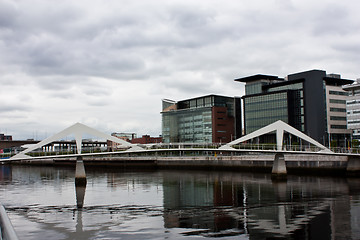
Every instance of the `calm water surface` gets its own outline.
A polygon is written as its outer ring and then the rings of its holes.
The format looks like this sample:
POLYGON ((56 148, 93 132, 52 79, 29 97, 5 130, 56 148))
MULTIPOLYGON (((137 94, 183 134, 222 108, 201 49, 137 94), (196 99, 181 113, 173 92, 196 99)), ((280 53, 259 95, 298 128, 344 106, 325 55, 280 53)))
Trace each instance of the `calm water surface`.
POLYGON ((74 188, 74 168, 11 166, 1 165, 0 170, 0 202, 4 205, 20 239, 215 239, 360 239, 360 178, 337 178, 306 176, 289 176, 286 182, 272 182, 270 175, 235 172, 173 171, 133 171, 125 172, 120 169, 87 169, 88 182, 86 188, 74 188), (76 207, 83 204, 82 208, 76 207))

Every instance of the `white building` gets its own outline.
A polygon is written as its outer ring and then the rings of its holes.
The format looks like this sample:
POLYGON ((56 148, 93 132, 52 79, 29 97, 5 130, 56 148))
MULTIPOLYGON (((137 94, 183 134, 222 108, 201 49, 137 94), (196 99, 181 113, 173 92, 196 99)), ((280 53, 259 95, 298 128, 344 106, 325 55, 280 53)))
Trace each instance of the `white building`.
POLYGON ((347 125, 349 130, 350 128, 353 132, 353 138, 356 139, 360 139, 360 79, 356 79, 358 80, 353 84, 351 84, 343 86, 344 90, 349 92, 349 96, 346 103, 347 111, 347 125))

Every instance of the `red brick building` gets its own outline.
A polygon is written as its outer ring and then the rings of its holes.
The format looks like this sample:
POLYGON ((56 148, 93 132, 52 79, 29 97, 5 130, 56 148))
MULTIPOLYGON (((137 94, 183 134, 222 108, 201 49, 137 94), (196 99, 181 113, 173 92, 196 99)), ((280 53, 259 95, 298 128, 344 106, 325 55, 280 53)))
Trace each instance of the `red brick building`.
POLYGON ((5 141, 12 141, 12 136, 10 135, 6 135, 1 133, 0 136, 0 140, 5 141))
POLYGON ((136 144, 144 144, 157 143, 161 143, 162 141, 162 137, 151 137, 148 135, 144 135, 140 138, 136 138, 131 140, 131 143, 136 144))

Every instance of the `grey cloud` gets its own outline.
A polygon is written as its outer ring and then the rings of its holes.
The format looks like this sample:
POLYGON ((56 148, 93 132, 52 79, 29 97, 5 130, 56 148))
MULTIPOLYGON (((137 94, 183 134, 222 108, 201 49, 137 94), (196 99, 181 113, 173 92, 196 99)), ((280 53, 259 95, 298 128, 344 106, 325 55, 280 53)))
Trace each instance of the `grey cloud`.
POLYGON ((7 0, 4 0, 0 2, 0 31, 2 27, 3 28, 9 28, 13 26, 16 19, 17 13, 16 5, 11 1, 7 0))
POLYGON ((20 104, 22 103, 10 103, 2 102, 2 104, 0 106, 0 112, 3 117, 7 116, 5 115, 12 112, 26 112, 31 111, 31 107, 24 105, 28 103, 26 103, 23 105, 20 104))
MULTIPOLYGON (((243 94, 243 85, 233 83, 234 78, 260 73, 284 76, 292 72, 306 70, 314 66, 329 71, 339 72, 346 76, 358 76, 359 55, 358 38, 359 18, 354 6, 359 6, 356 1, 338 1, 333 5, 326 1, 319 2, 278 0, 224 1, 209 0, 187 1, 176 0, 144 1, 121 0, 95 1, 80 1, 65 0, 60 3, 45 0, 19 1, 2 0, 0 4, 0 71, 1 93, 18 100, 13 94, 26 96, 13 106, 3 107, 3 111, 10 111, 18 106, 29 109, 27 122, 32 121, 31 127, 45 125, 61 130, 56 127, 87 119, 98 119, 96 127, 111 122, 112 129, 118 126, 124 130, 145 128, 150 118, 159 132, 160 118, 161 98, 172 98, 176 100, 213 93, 232 96, 243 94), (99 117, 99 106, 101 106, 101 120, 99 117), (114 112, 115 107, 119 112, 114 112)), ((0 125, 5 121, 0 118, 0 125)))
MULTIPOLYGON (((74 10, 63 7, 56 11, 51 10, 43 15, 38 10, 31 14, 25 14, 25 20, 17 24, 23 24, 23 33, 15 31, 13 37, 18 40, 14 42, 8 38, 9 58, 14 64, 22 64, 24 70, 36 75, 60 75, 104 76, 122 79, 131 79, 144 78, 144 74, 138 74, 146 71, 145 62, 156 60, 142 54, 149 48, 195 48, 218 40, 224 34, 219 34, 218 29, 211 29, 211 13, 201 12, 196 15, 196 11, 188 9, 179 9, 171 16, 175 25, 157 20, 154 26, 144 20, 140 21, 129 15, 127 19, 121 18, 119 24, 109 23, 109 18, 101 19, 95 23, 90 23, 88 27, 79 23, 82 19, 75 17, 74 10), (88 31, 92 26, 96 35, 92 39, 83 39, 81 33, 88 31), (72 39, 66 38, 68 31, 66 27, 72 28, 72 39), (69 27, 74 20, 74 28, 69 27), (154 30, 158 26, 161 31, 154 30), (23 22, 30 18, 29 23, 23 22), (75 31, 80 31, 76 36, 75 31), (43 18, 48 20, 43 22, 43 18)), ((166 16, 160 19, 165 20, 166 16)), ((44 7, 40 10, 45 11, 44 7)))
POLYGON ((112 94, 113 90, 112 90, 111 86, 106 85, 106 83, 105 83, 100 80, 99 79, 97 83, 93 83, 89 85, 84 86, 84 87, 82 90, 82 92, 86 95, 90 97, 94 97, 99 98, 104 97, 104 98, 108 97, 112 94))
POLYGON ((353 23, 350 22, 348 17, 349 13, 348 9, 341 5, 335 4, 333 5, 325 6, 317 15, 315 18, 315 23, 313 31, 314 35, 339 35, 348 34, 355 30, 353 23))

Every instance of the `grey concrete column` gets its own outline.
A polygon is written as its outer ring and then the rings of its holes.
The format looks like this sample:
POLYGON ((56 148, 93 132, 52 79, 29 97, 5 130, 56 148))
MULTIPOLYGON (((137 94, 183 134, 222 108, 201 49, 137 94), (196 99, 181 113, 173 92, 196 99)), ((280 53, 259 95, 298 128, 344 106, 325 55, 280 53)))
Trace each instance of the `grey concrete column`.
POLYGON ((360 156, 348 156, 347 168, 346 170, 348 175, 360 175, 360 156))
POLYGON ((284 154, 281 153, 277 153, 274 160, 273 165, 271 178, 275 180, 286 180, 287 176, 287 171, 285 161, 284 154))
POLYGON ((76 196, 77 208, 79 209, 83 208, 84 198, 85 194, 86 186, 77 185, 75 186, 76 196))
POLYGON ((76 163, 75 180, 75 185, 78 186, 86 186, 87 181, 86 179, 86 175, 83 161, 81 156, 78 156, 77 159, 76 163))

